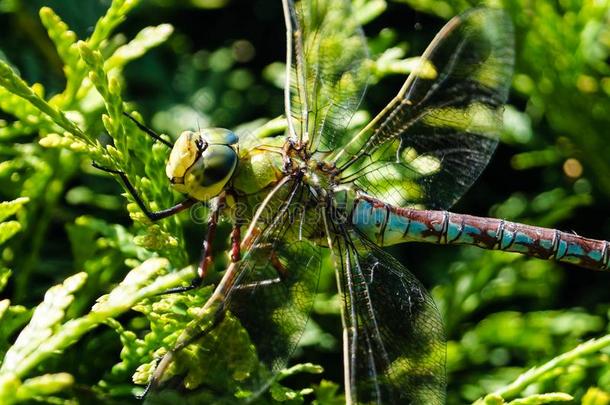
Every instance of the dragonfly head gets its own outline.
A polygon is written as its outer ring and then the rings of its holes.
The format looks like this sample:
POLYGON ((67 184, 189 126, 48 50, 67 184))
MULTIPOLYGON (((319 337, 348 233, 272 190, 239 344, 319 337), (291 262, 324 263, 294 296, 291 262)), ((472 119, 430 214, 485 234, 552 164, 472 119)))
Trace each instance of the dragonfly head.
POLYGON ((238 160, 237 147, 238 137, 231 131, 219 128, 211 128, 195 132, 185 131, 179 136, 172 149, 166 168, 166 174, 175 189, 179 192, 201 201, 206 201, 218 195, 224 188, 236 169, 238 160))

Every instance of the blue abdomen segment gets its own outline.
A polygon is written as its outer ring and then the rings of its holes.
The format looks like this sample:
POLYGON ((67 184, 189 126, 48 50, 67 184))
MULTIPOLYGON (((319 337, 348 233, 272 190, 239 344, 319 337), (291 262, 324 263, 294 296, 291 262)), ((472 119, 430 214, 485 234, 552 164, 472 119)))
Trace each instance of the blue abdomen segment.
POLYGON ((585 238, 556 230, 511 222, 493 218, 478 217, 452 213, 446 211, 420 210, 394 207, 367 196, 358 196, 354 204, 351 219, 352 225, 378 244, 384 246, 413 241, 440 244, 454 244, 471 245, 483 248, 515 252, 540 258, 572 263, 585 267, 604 270, 608 268, 610 242, 585 238))

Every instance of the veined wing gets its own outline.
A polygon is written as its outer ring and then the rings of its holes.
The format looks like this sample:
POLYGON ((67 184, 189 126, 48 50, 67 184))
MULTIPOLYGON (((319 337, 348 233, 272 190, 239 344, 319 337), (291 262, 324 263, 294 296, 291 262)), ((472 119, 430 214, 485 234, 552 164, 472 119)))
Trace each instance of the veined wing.
MULTIPOLYGON (((307 188, 296 181, 288 187, 286 197, 268 205, 262 213, 259 222, 261 232, 242 259, 241 269, 229 296, 229 309, 246 329, 261 361, 267 365, 272 373, 276 373, 286 366, 287 361, 301 337, 309 317, 318 283, 321 260, 321 248, 309 240, 320 227, 310 215, 313 208, 307 205, 311 197, 307 188)), ((253 381, 253 389, 260 390, 267 388, 268 378, 258 381, 253 381)))
POLYGON ((344 367, 346 396, 352 403, 399 404, 444 404, 446 387, 445 368, 445 338, 442 320, 431 297, 425 289, 405 267, 354 230, 335 229, 337 237, 334 248, 341 291, 344 301, 342 316, 344 331, 344 367))
POLYGON ((309 152, 333 151, 347 141, 346 128, 362 98, 366 85, 368 75, 363 63, 367 57, 367 46, 358 21, 351 9, 350 0, 324 0, 304 1, 296 4, 291 0, 283 0, 287 29, 287 77, 290 81, 286 86, 286 113, 289 123, 290 137, 307 143, 309 152))
POLYGON ((317 287, 320 265, 320 248, 305 238, 316 237, 313 232, 320 227, 306 215, 311 207, 304 203, 310 197, 298 178, 285 177, 265 195, 252 195, 248 204, 256 209, 241 244, 242 260, 229 266, 211 297, 199 311, 197 318, 182 332, 175 345, 158 364, 152 386, 177 374, 186 374, 185 383, 192 388, 206 382, 219 391, 227 390, 235 402, 232 390, 237 388, 250 390, 254 398, 268 388, 274 373, 283 368, 299 340, 307 322, 317 287), (221 364, 199 364, 193 369, 188 356, 225 362, 221 364), (234 342, 252 342, 252 346, 236 348, 234 342), (177 368, 171 369, 171 376, 165 374, 175 358, 177 368), (217 369, 222 378, 216 377, 212 371, 217 369), (227 308, 231 314, 223 316, 227 308), (235 381, 225 377, 230 374, 235 381), (260 367, 260 361, 267 367, 260 367))
POLYGON ((501 9, 473 9, 454 18, 439 32, 423 55, 420 67, 410 74, 397 96, 369 125, 331 158, 343 170, 342 183, 353 183, 366 192, 384 201, 398 206, 417 205, 429 208, 445 209, 452 205, 473 183, 486 165, 495 148, 502 125, 503 106, 506 101, 513 69, 514 49, 513 29, 510 19, 501 9))

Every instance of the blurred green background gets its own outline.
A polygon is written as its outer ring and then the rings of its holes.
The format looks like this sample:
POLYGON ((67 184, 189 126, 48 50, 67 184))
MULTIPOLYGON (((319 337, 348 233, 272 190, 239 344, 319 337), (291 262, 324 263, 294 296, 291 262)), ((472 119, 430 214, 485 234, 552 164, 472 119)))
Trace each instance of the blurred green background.
MULTIPOLYGON (((494 1, 509 11, 516 27, 517 59, 512 92, 505 115, 506 131, 487 171, 452 211, 501 218, 564 230, 599 239, 610 239, 610 3, 606 1, 494 1)), ((530 367, 541 364, 589 339, 607 335, 610 297, 610 274, 471 248, 412 245, 389 249, 432 291, 445 321, 448 341, 448 404, 468 403, 507 384, 530 367)), ((175 33, 163 44, 126 66, 123 77, 124 100, 133 102, 151 128, 174 136, 187 128, 217 126, 230 128, 262 118, 271 119, 283 113, 283 97, 280 80, 285 51, 283 18, 280 0, 147 0, 134 9, 109 41, 123 42, 146 26, 170 23, 175 33)), ((79 270, 91 274, 86 292, 70 310, 73 317, 85 312, 96 297, 110 289, 129 268, 124 262, 127 248, 118 235, 124 228, 135 234, 143 230, 132 226, 119 183, 90 169, 90 159, 39 146, 39 133, 14 127, 14 117, 4 113, 0 135, 0 201, 25 196, 32 198, 19 218, 23 230, 1 247, 2 265, 14 271, 2 295, 14 304, 32 307, 41 301, 45 290, 79 270), (107 225, 123 225, 111 234, 107 225), (105 221, 97 228, 90 218, 105 221), (82 214, 91 221, 83 225, 82 214), (105 261, 91 261, 96 255, 105 261)), ((41 6, 50 6, 80 38, 86 38, 111 3, 106 0, 72 0, 38 1, 0 0, 0 57, 14 66, 28 83, 43 83, 48 98, 65 87, 62 63, 37 15, 41 6)), ((418 56, 448 18, 476 4, 465 1, 395 0, 374 3, 385 10, 364 26, 374 60, 392 48, 401 57, 418 56)), ((319 384, 321 378, 341 385, 340 323, 334 295, 334 278, 328 270, 324 275, 314 319, 317 329, 306 337, 295 361, 319 363, 326 370, 322 376, 293 377, 288 385, 303 386, 319 384)), ((530 386, 525 394, 559 391, 575 396, 575 403, 610 404, 610 370, 607 352, 601 351, 581 358, 530 386)), ((122 343, 111 330, 95 330, 60 357, 53 358, 42 370, 70 371, 84 392, 104 377, 119 358, 122 343)), ((395 94, 405 77, 396 73, 374 78, 362 108, 373 115, 395 94)), ((190 256, 182 265, 196 261, 204 229, 185 220, 184 244, 190 256)), ((27 320, 26 309, 4 333, 4 345, 8 347, 16 329, 27 320)), ((127 379, 104 386, 105 394, 130 384, 127 379)), ((76 387, 67 397, 88 397, 76 387)), ((96 132, 104 137, 101 125, 96 132)))

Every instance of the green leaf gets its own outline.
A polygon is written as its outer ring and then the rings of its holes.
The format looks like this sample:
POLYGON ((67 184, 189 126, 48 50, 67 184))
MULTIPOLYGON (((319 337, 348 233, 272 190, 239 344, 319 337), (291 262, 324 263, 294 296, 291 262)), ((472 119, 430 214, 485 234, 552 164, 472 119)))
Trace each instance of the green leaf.
POLYGON ((587 391, 582 398, 582 405, 606 405, 610 404, 610 393, 599 388, 595 387, 590 387, 587 391))
POLYGON ((521 375, 510 384, 495 391, 494 394, 505 398, 514 396, 521 392, 530 384, 532 384, 559 369, 574 363, 587 356, 595 353, 610 346, 610 334, 601 338, 589 340, 589 341, 579 345, 575 348, 554 358, 540 366, 531 369, 521 375))
POLYGON ((12 347, 7 351, 0 369, 0 373, 4 373, 13 372, 19 375, 19 370, 24 368, 24 362, 26 358, 36 352, 44 343, 48 343, 48 338, 53 335, 54 331, 63 319, 67 308, 73 301, 75 292, 82 287, 86 280, 86 274, 80 273, 66 279, 62 284, 53 287, 46 292, 44 301, 35 309, 29 324, 22 330, 12 347))
POLYGON ((165 42, 173 32, 173 27, 169 24, 162 24, 155 27, 146 27, 136 35, 136 37, 127 44, 120 47, 105 61, 104 68, 107 72, 114 69, 121 68, 130 61, 139 58, 149 50, 165 42))
POLYGON ((47 374, 25 380, 19 388, 17 392, 17 396, 21 402, 28 399, 33 399, 37 397, 51 395, 59 392, 73 385, 74 381, 73 376, 67 373, 58 373, 56 374, 47 374))
POLYGON ((192 270, 189 268, 160 277, 156 277, 165 270, 168 264, 167 260, 158 258, 148 260, 128 273, 124 280, 108 294, 100 298, 87 315, 62 323, 67 307, 74 301, 74 293, 83 286, 86 279, 86 273, 80 273, 68 278, 62 284, 52 287, 45 295, 44 301, 36 308, 29 324, 22 330, 14 344, 8 351, 0 368, 0 376, 7 374, 24 375, 49 356, 70 346, 86 333, 108 319, 119 315, 127 311, 144 298, 156 295, 185 281, 192 277, 192 270))
MULTIPOLYGON (((92 82, 105 101, 105 105, 109 115, 103 115, 102 118, 104 125, 109 134, 115 139, 119 151, 125 150, 125 130, 122 123, 123 103, 120 93, 121 91, 119 82, 114 78, 110 78, 104 67, 104 59, 100 51, 92 50, 83 40, 77 43, 82 58, 90 69, 89 77, 92 82)), ((117 156, 117 160, 121 160, 122 156, 117 156)))
POLYGON ((572 396, 565 393, 548 393, 544 394, 531 395, 523 398, 514 400, 509 402, 508 405, 532 405, 545 404, 549 403, 571 401, 574 399, 572 396))
POLYGON ((0 60, 0 85, 13 94, 20 97, 31 104, 43 113, 56 124, 73 135, 91 144, 91 139, 79 128, 72 121, 67 118, 65 114, 48 103, 36 92, 34 87, 28 86, 26 82, 17 75, 15 71, 5 62, 0 60))
POLYGON ((41 21, 47 30, 49 36, 54 44, 58 54, 65 66, 66 77, 70 77, 72 72, 71 71, 77 63, 79 58, 78 50, 75 45, 77 40, 76 34, 70 30, 66 23, 62 21, 60 17, 49 7, 42 7, 39 12, 39 14, 41 21))
POLYGON ((312 401, 314 405, 341 405, 345 403, 345 399, 341 391, 341 387, 337 383, 330 381, 326 380, 322 380, 318 386, 314 389, 316 400, 312 401))
POLYGON ((5 241, 9 239, 21 230, 21 224, 17 221, 9 221, 7 222, 0 223, 0 245, 4 243, 5 241))
POLYGON ((139 0, 113 0, 105 15, 99 19, 88 42, 88 46, 95 48, 99 46, 105 40, 110 37, 112 32, 119 24, 125 20, 126 16, 139 2, 139 0))
POLYGON ((25 203, 29 202, 29 198, 25 197, 22 197, 11 201, 0 202, 0 222, 4 221, 7 218, 13 215, 19 211, 25 203))

